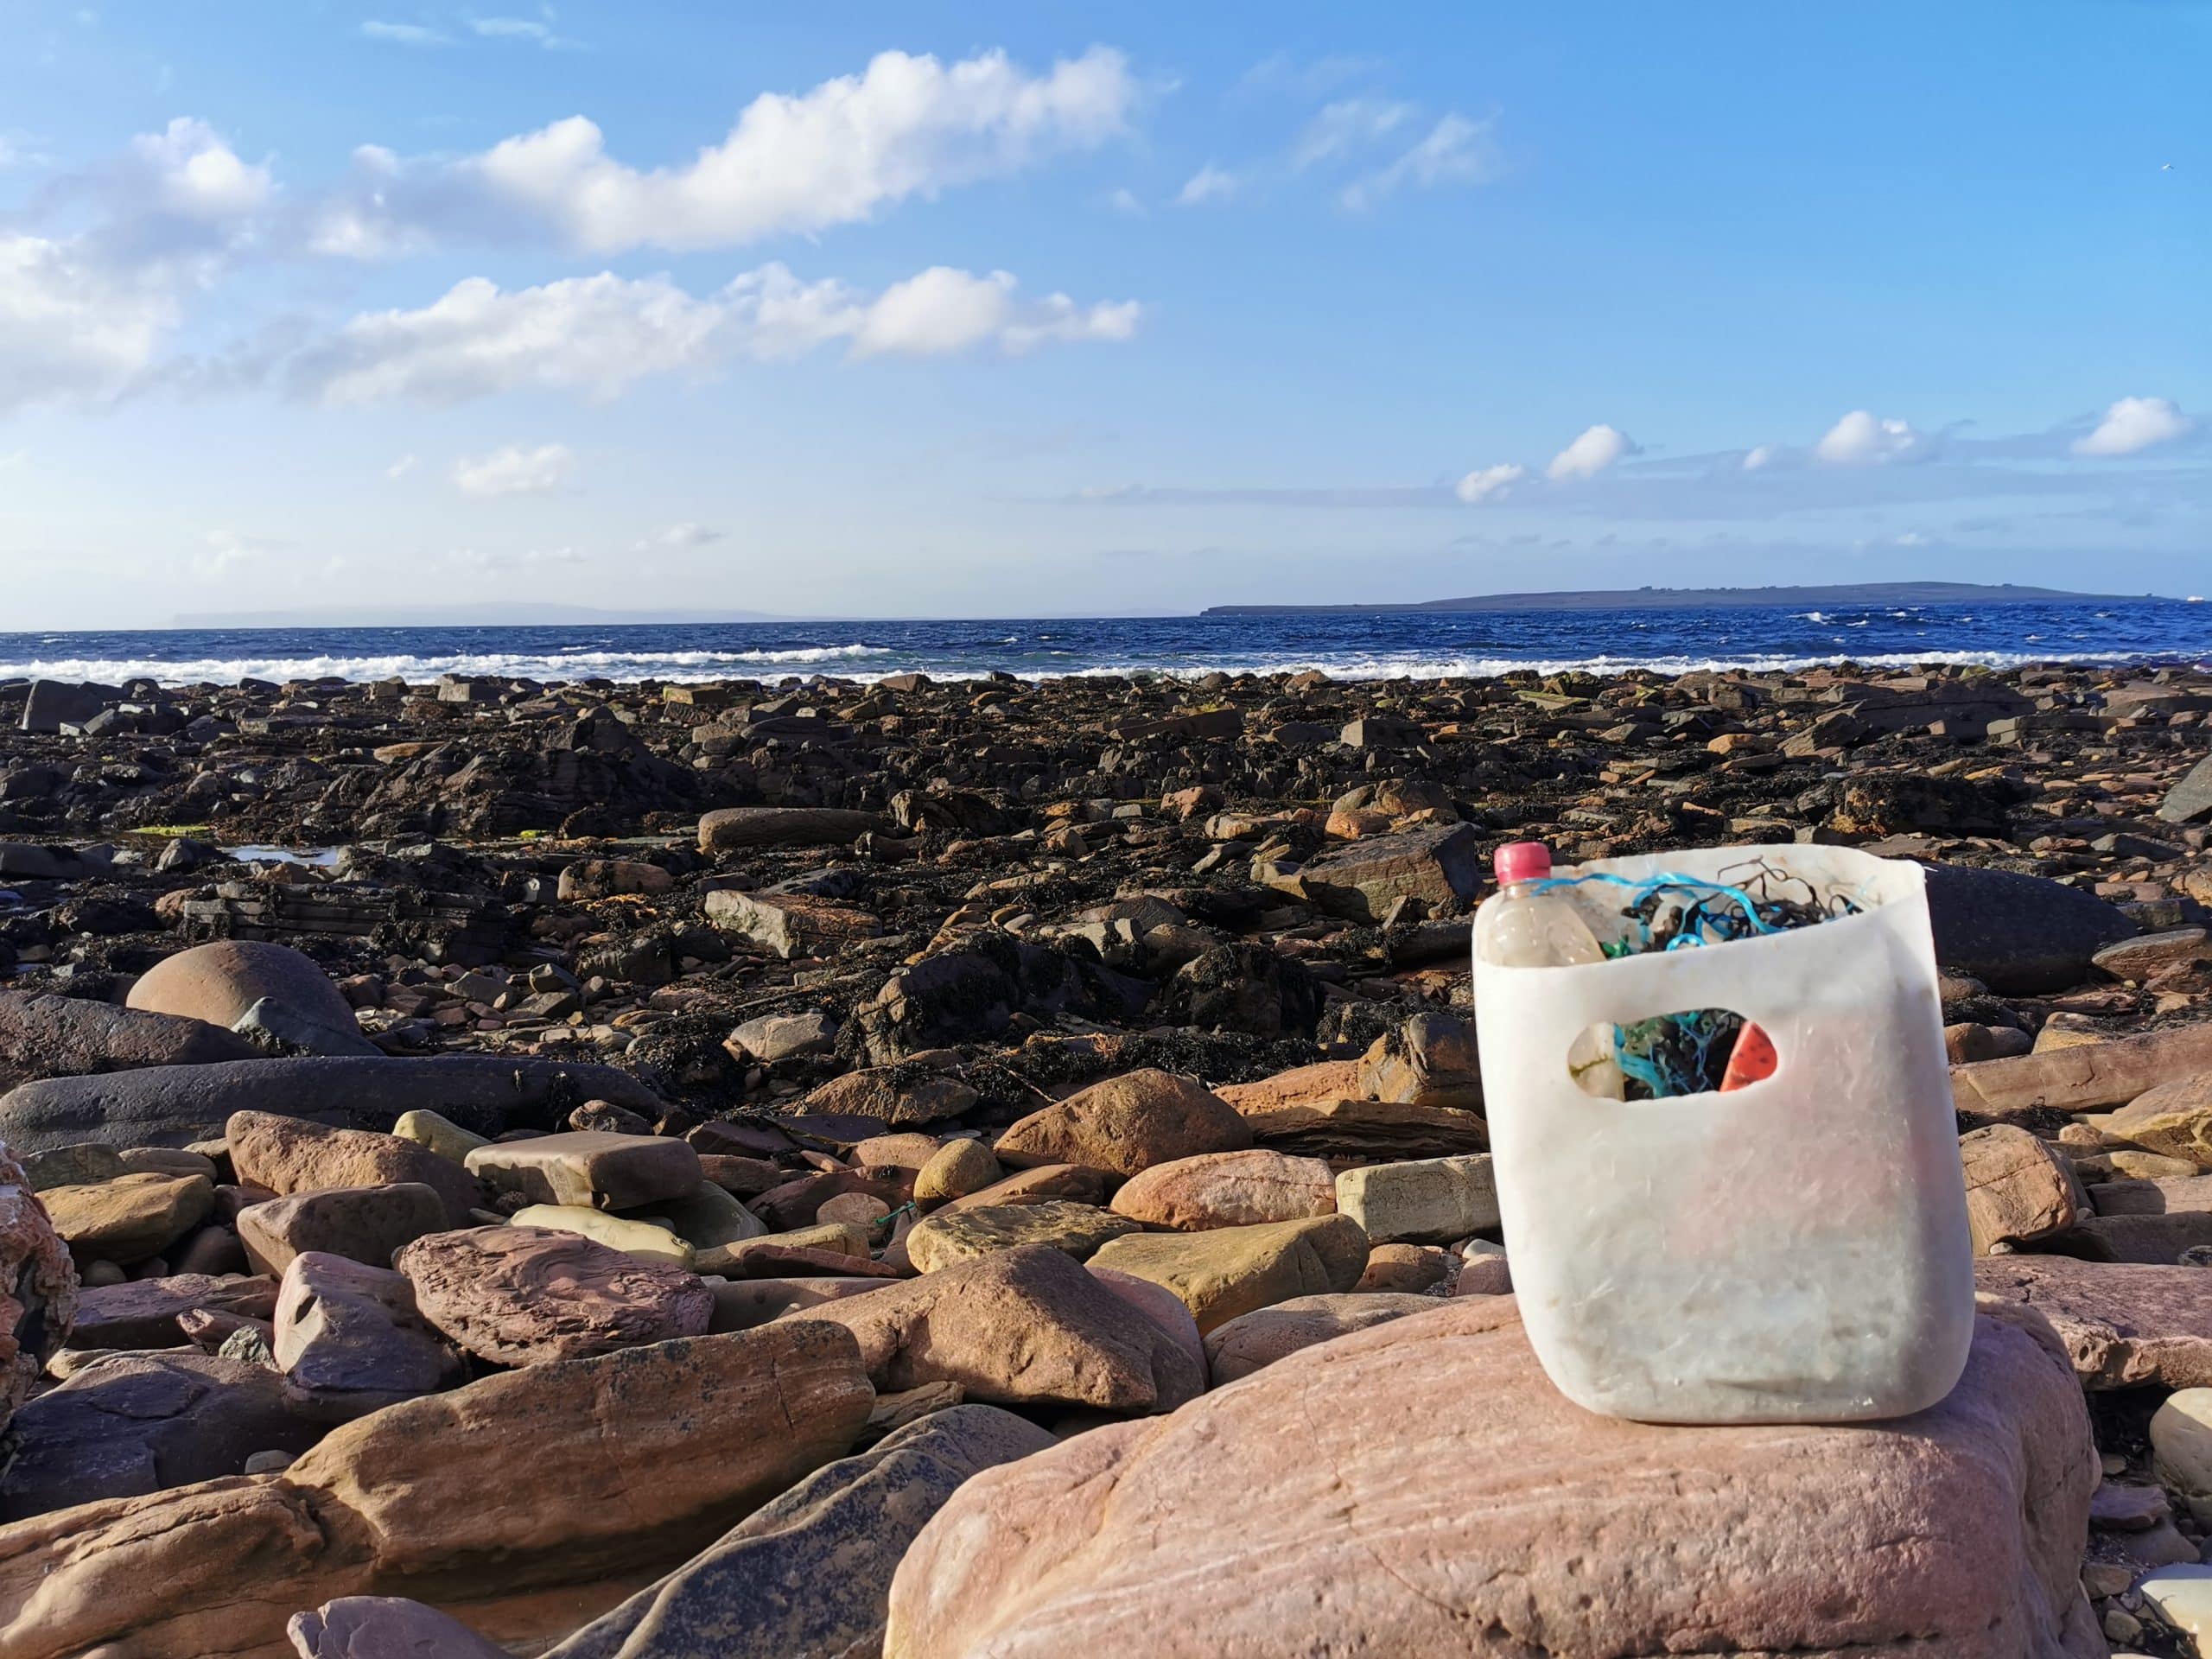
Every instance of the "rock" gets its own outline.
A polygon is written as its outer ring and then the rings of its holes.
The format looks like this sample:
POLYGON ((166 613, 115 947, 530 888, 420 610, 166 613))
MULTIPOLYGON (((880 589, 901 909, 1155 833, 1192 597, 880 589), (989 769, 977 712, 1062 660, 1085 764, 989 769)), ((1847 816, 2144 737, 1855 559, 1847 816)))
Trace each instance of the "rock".
POLYGON ((741 1201, 720 1187, 704 1180, 690 1196, 659 1203, 655 1213, 666 1218, 677 1235, 697 1249, 709 1249, 741 1243, 766 1234, 766 1226, 741 1201))
POLYGON ((2169 790, 2158 810, 2157 816, 2165 822, 2178 824, 2195 823, 2212 818, 2212 755, 2201 760, 2169 790))
POLYGON ((315 1024, 359 1034, 353 1009, 315 960, 287 946, 255 939, 222 939, 186 949, 162 960, 135 981, 125 1002, 129 1008, 203 1021, 230 1028, 264 998, 315 1024))
POLYGON ((123 701, 126 694, 120 689, 92 683, 75 683, 39 677, 30 683, 19 728, 28 733, 58 734, 64 724, 80 725, 92 719, 109 705, 123 701))
POLYGON ((45 1191, 41 1197, 55 1230, 79 1262, 108 1261, 127 1265, 155 1256, 206 1218, 214 1204, 213 1185, 203 1176, 171 1176, 151 1173, 132 1173, 94 1185, 61 1186, 45 1191))
POLYGON ((303 1014, 272 996, 257 1000, 230 1028, 256 1051, 270 1056, 378 1057, 384 1052, 364 1034, 350 1016, 343 1026, 330 1024, 318 1017, 303 1014))
POLYGON ((2136 1592, 2163 1624, 2188 1637, 2200 1653, 2204 1641, 2212 1638, 2212 1566, 2177 1564, 2145 1574, 2136 1583, 2136 1592))
POLYGON ((1456 1296, 1508 1294, 1513 1289, 1508 1256, 1501 1250, 1478 1252, 1471 1249, 1465 1254, 1459 1272, 1450 1294, 1456 1296))
POLYGON ((1463 1156, 1384 1164, 1342 1171, 1336 1178, 1337 1211, 1355 1220, 1371 1242, 1446 1242, 1499 1226, 1499 1215, 1495 1178, 1489 1154, 1474 1154, 1463 1156))
POLYGON ((429 1236, 407 1245, 395 1255, 395 1264, 414 1284, 417 1304, 427 1321, 469 1353, 500 1364, 524 1366, 611 1352, 616 1349, 704 1332, 712 1313, 712 1297, 696 1275, 668 1264, 644 1262, 578 1235, 517 1226, 486 1226, 429 1236))
POLYGON ((102 878, 112 873, 111 862, 105 849, 79 849, 67 847, 0 842, 0 877, 41 880, 73 881, 102 878))
POLYGON ((90 1651, 152 1655, 281 1654, 289 1615, 334 1598, 405 1588, 471 1623, 495 1618, 502 1640, 542 1650, 850 1446, 874 1404, 849 1336, 813 1320, 670 1342, 623 1354, 530 1367, 394 1406, 336 1429, 281 1474, 83 1506, 0 1533, 0 1649, 14 1659, 70 1659, 90 1651))
POLYGON ((780 959, 829 954, 849 941, 876 937, 882 932, 880 918, 864 909, 810 895, 720 890, 708 893, 704 906, 707 920, 717 928, 746 938, 780 959))
POLYGON ((1262 1149, 1205 1154, 1151 1166, 1130 1179, 1115 1195, 1111 1208, 1117 1213, 1148 1226, 1184 1231, 1303 1219, 1336 1212, 1335 1182, 1325 1163, 1262 1149))
POLYGON ((1364 1099, 1479 1113, 1483 1103, 1479 1065, 1472 1022, 1451 1014, 1427 1013, 1414 1016, 1376 1042, 1358 1063, 1356 1093, 1364 1099))
POLYGON ((828 1015, 817 1009, 798 1014, 771 1014, 741 1023, 730 1033, 726 1046, 765 1065, 829 1052, 834 1040, 835 1028, 828 1015))
POLYGON ((1457 1276, 1460 1263, 1447 1251, 1438 1246, 1395 1243, 1375 1245, 1370 1251, 1365 1268, 1352 1289, 1358 1294, 1416 1294, 1430 1292, 1457 1276))
POLYGON ((16 1457, 0 1480, 0 1521, 10 1522, 99 1499, 131 1497, 239 1472, 248 1455, 262 1450, 305 1451, 321 1432, 289 1411, 277 1375, 259 1366, 194 1352, 105 1354, 17 1410, 15 1419, 16 1457))
POLYGON ((2170 968, 2205 959, 2212 954, 2205 927, 2186 927, 2140 936, 2107 946, 2096 953, 2092 961, 2095 969, 2120 981, 2141 982, 2170 968))
POLYGON ((1434 1312, 1440 1303, 1428 1295, 1354 1293, 1302 1296, 1236 1317, 1216 1327, 1204 1340, 1211 1386, 1219 1389, 1298 1351, 1410 1314, 1434 1312))
POLYGON ((29 1395, 50 1357, 70 1339, 78 1303, 78 1277, 71 1258, 22 1170, 4 1146, 0 1146, 0 1436, 4 1436, 11 1414, 29 1395))
POLYGON ((620 1217, 586 1205, 531 1205, 518 1210, 509 1218, 513 1226, 544 1230, 588 1238, 640 1261, 664 1262, 689 1270, 695 1266, 696 1252, 690 1242, 665 1227, 645 1220, 620 1217))
POLYGON ((823 1468, 757 1511, 699 1556, 554 1648, 547 1659, 830 1659, 877 1650, 894 1569, 915 1535, 957 1488, 978 1471, 1043 1451, 1057 1443, 1047 1432, 995 1406, 960 1403, 899 1428, 868 1450, 823 1468))
POLYGON ((353 1596, 336 1599, 313 1611, 294 1613, 286 1630, 299 1659, 511 1659, 506 1649, 483 1638, 459 1621, 424 1604, 397 1597, 353 1596))
POLYGON ((2095 952, 2136 933, 2136 926, 2123 912, 2084 892, 2039 876, 1941 863, 1926 867, 1926 889, 1939 966, 1970 976, 2001 995, 2030 995, 2069 988, 2091 979, 2095 952))
POLYGON ((1959 1141, 1967 1188, 1967 1211, 1975 1255, 1988 1255, 1998 1244, 2012 1245, 2045 1238, 2078 1224, 2088 1212, 2088 1202, 2069 1160, 2054 1147, 2023 1128, 2009 1125, 1996 1125, 1969 1132, 1959 1141))
POLYGON ((1182 1234, 1138 1234, 1111 1241, 1094 1255, 1094 1263, 1166 1286, 1185 1301, 1203 1333, 1255 1309, 1300 1296, 1351 1290, 1365 1268, 1370 1241, 1348 1217, 1337 1216, 1182 1234))
POLYGON ((1486 1124, 1479 1115, 1464 1109, 1360 1098, 1359 1062, 1337 1062, 1304 1067, 1252 1084, 1225 1085, 1217 1093, 1245 1119, 1257 1142, 1300 1155, 1369 1160, 1436 1157, 1484 1150, 1489 1146, 1486 1124))
POLYGON ((2193 1173, 2181 1177, 2106 1180, 2089 1193, 2089 1203, 2100 1216, 2153 1215, 2212 1211, 2212 1175, 2193 1173))
POLYGON ((426 1147, 449 1161, 465 1166, 468 1152, 491 1143, 486 1136, 467 1130, 430 1110, 413 1109, 402 1114, 391 1125, 391 1133, 397 1138, 411 1141, 426 1147))
POLYGON ((517 1194, 533 1204, 584 1206, 620 1211, 690 1196, 702 1180, 696 1150, 683 1141, 650 1135, 582 1131, 490 1144, 471 1151, 465 1160, 467 1170, 495 1191, 517 1194))
POLYGON ((1207 1153, 1243 1149, 1251 1143, 1251 1131, 1238 1114, 1194 1078, 1144 1069, 1105 1080, 1018 1121, 1000 1137, 994 1150, 1001 1162, 1017 1167, 1062 1163, 1100 1168, 1127 1177, 1155 1164, 1207 1153))
POLYGON ((2212 1169, 2212 1067, 2196 1074, 2156 1084, 2099 1122, 2097 1126, 2107 1136, 2128 1141, 2155 1153, 2184 1160, 2202 1170, 2212 1169))
POLYGON ((2100 1655, 2104 1648, 2077 1580, 2095 1464, 2081 1396, 2063 1367, 2024 1332, 1983 1321, 1964 1382, 1943 1404, 1897 1423, 1831 1427, 1659 1428, 1584 1414, 1551 1389, 1526 1345, 1510 1300, 1459 1302, 1304 1350, 1157 1424, 1111 1425, 969 1481, 922 1532, 893 1579, 887 1659, 986 1651, 1000 1658, 1141 1650, 1156 1659, 1251 1652, 1490 1655, 1816 1654, 1986 1659, 2100 1655), (1161 1618, 1162 1585, 1205 1584, 1161 1618), (1667 1471, 1647 1489, 1621 1478, 1636 1468, 1667 1471))
POLYGON ((556 900, 562 903, 586 902, 619 895, 646 895, 667 893, 675 887, 675 877, 670 870, 642 860, 595 859, 581 859, 563 868, 556 884, 556 900))
POLYGON ((1109 1239, 1138 1230, 1138 1222, 1096 1206, 1065 1201, 1046 1201, 1035 1204, 943 1211, 917 1224, 905 1239, 908 1256, 918 1271, 931 1273, 998 1251, 1030 1245, 1048 1247, 1083 1262, 1109 1239))
POLYGON ((715 1301, 710 1330, 720 1332, 748 1329, 768 1322, 785 1313, 874 1292, 882 1282, 867 1278, 824 1276, 711 1281, 709 1286, 715 1301))
POLYGON ((245 1039, 200 1020, 130 1010, 78 997, 0 990, 0 1087, 11 1088, 25 1080, 124 1071, 152 1065, 199 1065, 255 1058, 257 1052, 245 1039))
POLYGON ((324 1422, 343 1421, 449 1386, 460 1378, 459 1357, 431 1332, 418 1310, 411 1283, 402 1273, 312 1250, 295 1256, 286 1268, 278 1295, 271 1347, 274 1362, 283 1372, 286 1398, 301 1416, 324 1422))
POLYGON ((1976 1262, 1976 1284, 1984 1295, 2024 1305, 2043 1315, 2060 1336, 2086 1389, 2114 1389, 2154 1382, 2168 1389, 2212 1385, 2212 1303, 2202 1268, 2093 1263, 2063 1257, 2010 1255, 1988 1258, 1976 1262))
POLYGON ((1458 910, 1478 896, 1484 879, 1478 833, 1470 825, 1430 825, 1391 835, 1370 836, 1332 847, 1300 868, 1298 886, 1310 901, 1329 913, 1366 924, 1377 923, 1401 898, 1416 899, 1438 912, 1458 910))
POLYGON ((832 1079, 812 1090, 791 1109, 793 1116, 846 1116, 874 1118, 887 1125, 936 1122, 963 1114, 977 1103, 977 1092, 956 1077, 923 1071, 917 1066, 894 1065, 856 1070, 832 1079))
POLYGON ((915 1175, 914 1195, 917 1203, 927 1205, 964 1197, 979 1192, 1001 1179, 1004 1171, 993 1153, 979 1141, 957 1139, 947 1141, 915 1175))
POLYGON ((841 1324, 857 1337, 870 1379, 882 1391, 901 1391, 939 1382, 958 1382, 970 1400, 1007 1405, 1058 1404, 1134 1414, 1173 1410, 1201 1392, 1204 1376, 1189 1353, 1161 1327, 1133 1314, 1130 1306, 1064 1253, 1040 1246, 998 1252, 860 1296, 809 1307, 804 1318, 841 1324))
POLYGON ((2212 1022, 2177 1027, 2141 1036, 1954 1067, 1950 1072, 1955 1105, 1959 1111, 1980 1116, 1999 1116, 2030 1110, 2084 1112, 2123 1106, 2163 1084, 2212 1071, 2212 1022))
POLYGON ((2088 1216, 2076 1226, 2043 1243, 2039 1249, 2088 1261, 2169 1265, 2196 1260, 2188 1254, 2191 1250, 2212 1250, 2212 1212, 2182 1211, 2172 1214, 2088 1216))
POLYGON ((244 1185, 263 1187, 280 1196, 321 1189, 412 1184, 429 1186, 438 1195, 452 1225, 467 1226, 472 1211, 485 1203, 481 1185, 472 1175, 415 1142, 368 1131, 332 1128, 310 1121, 243 1110, 229 1117, 224 1132, 238 1179, 244 1185))
POLYGON ((702 815, 697 830, 700 851, 711 853, 775 847, 800 847, 849 844, 864 834, 887 834, 891 826, 874 814, 836 809, 804 807, 757 806, 722 809, 702 815))
POLYGON ((447 1055, 423 1058, 309 1058, 155 1066, 104 1076, 59 1077, 26 1083, 0 1098, 0 1139, 34 1151, 87 1140, 115 1146, 180 1145, 221 1137, 227 1119, 238 1110, 269 1113, 340 1128, 381 1129, 410 1108, 432 1110, 478 1135, 549 1126, 582 1099, 605 1099, 657 1116, 666 1108, 649 1089, 617 1067, 510 1055, 447 1055))
POLYGON ((416 1181, 384 1185, 316 1189, 241 1207, 234 1218, 238 1236, 256 1271, 283 1274, 295 1257, 304 1252, 327 1253, 378 1268, 388 1268, 393 1253, 404 1244, 448 1225, 444 1201, 435 1189, 416 1181))
POLYGON ((130 1172, 118 1149, 97 1143, 84 1142, 22 1155, 21 1166, 33 1191, 80 1185, 93 1185, 114 1179, 130 1172))
POLYGON ((1066 1199, 1085 1204, 1103 1205, 1116 1179, 1103 1171, 1077 1165, 1045 1165, 1014 1173, 965 1197, 948 1202, 945 1208, 956 1210, 1066 1199))
POLYGON ((2169 1395, 2152 1414, 2147 1431, 2152 1452, 2152 1471, 2161 1484, 2186 1497, 2202 1521, 2204 1512, 2212 1511, 2212 1389, 2200 1386, 2180 1389, 2169 1395))
POLYGON ((262 1321, 274 1317, 277 1282, 266 1275, 221 1277, 200 1274, 182 1274, 86 1287, 79 1293, 69 1340, 74 1347, 91 1349, 145 1349, 184 1346, 188 1340, 178 1320, 196 1309, 262 1321))
POLYGON ((1319 1014, 1323 993, 1304 965, 1262 944, 1236 944, 1211 947, 1177 969, 1162 995, 1165 1020, 1207 1031, 1242 1033, 1260 1037, 1311 1034, 1319 1014))

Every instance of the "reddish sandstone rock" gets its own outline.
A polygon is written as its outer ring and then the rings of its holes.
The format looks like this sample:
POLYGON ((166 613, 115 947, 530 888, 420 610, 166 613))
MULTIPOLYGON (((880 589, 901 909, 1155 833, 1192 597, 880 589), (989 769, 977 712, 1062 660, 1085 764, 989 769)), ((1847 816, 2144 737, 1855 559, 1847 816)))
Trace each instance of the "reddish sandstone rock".
POLYGON ((2024 1304, 2045 1317, 2062 1339, 2086 1388, 2120 1388, 2154 1382, 2168 1389, 2212 1385, 2212 1287, 2201 1267, 2094 1263, 2056 1256, 2008 1255, 1976 1262, 1977 1287, 1985 1296, 2024 1304))
POLYGON ((491 1226, 432 1235, 408 1244, 396 1254, 393 1265, 412 1281, 417 1306, 427 1321, 468 1352, 504 1365, 526 1365, 607 1353, 616 1349, 704 1333, 713 1315, 713 1297, 698 1276, 673 1265, 637 1258, 576 1234, 522 1227, 491 1226))
POLYGON ((1146 1224, 1181 1231, 1306 1218, 1335 1212, 1335 1179, 1325 1163, 1257 1148, 1204 1154, 1153 1166, 1131 1179, 1116 1192, 1111 1207, 1116 1212, 1146 1224))
POLYGON ((801 1317, 841 1324, 857 1337, 870 1379, 883 1392, 898 1392, 934 1382, 957 1382, 970 1400, 999 1404, 1066 1404, 1131 1413, 1172 1410, 1199 1393, 1204 1374, 1185 1343, 1061 1251, 1043 1246, 1027 1246, 998 1252, 862 1295, 809 1307, 801 1317))
POLYGON ((129 1008, 201 1020, 226 1028, 235 1024, 257 1001, 268 997, 317 1024, 348 1033, 358 1029, 352 1007, 314 960, 286 946, 264 941, 223 939, 188 948, 164 959, 135 982, 125 1001, 129 1008))
POLYGON ((849 1335, 817 1323, 795 1321, 750 1332, 669 1342, 630 1352, 534 1366, 388 1408, 337 1429, 277 1478, 228 1478, 143 1497, 85 1504, 0 1529, 0 1651, 11 1659, 79 1659, 86 1655, 283 1656, 289 1616, 338 1597, 400 1593, 436 1605, 524 1651, 537 1652, 688 1558, 753 1510, 852 1446, 874 1402, 849 1335))
POLYGON ((1243 1149, 1251 1144, 1251 1131, 1239 1114, 1196 1079, 1154 1070, 1140 1070, 1094 1084, 1056 1104, 1018 1121, 1001 1135, 995 1149, 1001 1162, 1017 1168, 1048 1164, 1079 1164, 1129 1177, 1154 1165, 1206 1153, 1243 1149))
POLYGON ((1975 1255, 1988 1255, 1994 1246, 2040 1240, 2078 1224, 2089 1212, 2088 1202, 2066 1155, 2021 1127, 1994 1124, 1961 1136, 1960 1146, 1967 1186, 1967 1209, 1975 1255))
POLYGON ((3 1145, 0 1145, 0 1431, 34 1387, 48 1357, 69 1338, 76 1304, 78 1279, 72 1260, 19 1165, 3 1145))
POLYGON ((893 1580, 887 1659, 986 1653, 1004 1659, 1143 1651, 1153 1659, 1205 1659, 1285 1653, 1426 1656, 1850 1655, 1855 1659, 2086 1659, 2106 1649, 2077 1580, 2096 1465, 2080 1391, 2063 1363, 2026 1331, 1983 1320, 1964 1381, 1944 1404, 1891 1425, 1661 1427, 1600 1418, 1566 1402, 1541 1374, 1510 1299, 1460 1302, 1304 1350, 1160 1421, 1110 1425, 969 1481, 916 1540, 893 1580))
POLYGON ((468 1225, 471 1210, 486 1202, 481 1184, 464 1169, 416 1142, 370 1131, 332 1128, 313 1122, 258 1112, 238 1112, 227 1119, 226 1136, 238 1183, 264 1188, 280 1196, 320 1189, 418 1183, 435 1189, 443 1202, 448 1223, 456 1228, 468 1225))

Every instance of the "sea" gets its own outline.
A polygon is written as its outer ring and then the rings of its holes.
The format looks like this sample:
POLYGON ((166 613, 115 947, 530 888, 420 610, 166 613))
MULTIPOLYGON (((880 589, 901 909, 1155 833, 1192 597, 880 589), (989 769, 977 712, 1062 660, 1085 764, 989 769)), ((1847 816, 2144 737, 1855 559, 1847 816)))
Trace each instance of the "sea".
POLYGON ((2179 599, 2088 603, 2035 601, 1826 610, 1743 607, 895 621, 834 621, 0 632, 0 680, 40 677, 115 683, 143 677, 167 684, 315 679, 430 681, 443 674, 625 682, 831 677, 863 682, 912 671, 942 677, 1168 675, 1316 671, 1343 679, 1466 677, 1522 669, 1680 671, 1711 668, 1786 670, 1847 660, 1866 666, 1926 664, 2163 664, 2212 666, 2212 606, 2179 599))

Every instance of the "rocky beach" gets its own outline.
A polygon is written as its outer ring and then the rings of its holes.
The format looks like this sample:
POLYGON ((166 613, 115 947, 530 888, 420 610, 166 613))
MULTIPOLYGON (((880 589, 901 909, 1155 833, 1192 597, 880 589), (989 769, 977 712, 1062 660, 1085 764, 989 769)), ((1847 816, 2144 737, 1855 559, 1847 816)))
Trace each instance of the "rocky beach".
POLYGON ((2066 663, 1343 680, 1321 673, 639 681, 0 682, 0 1652, 11 1659, 945 1659, 984 1655, 1952 1656, 1998 1659, 2212 1650, 2212 671, 2066 663), (1669 1428, 1592 1416, 1551 1389, 1520 1329, 1489 1154, 1468 940, 1497 845, 1531 839, 1570 861, 1719 845, 1839 844, 1926 866, 1980 1309, 1966 1376, 1940 1406, 1886 1423, 1669 1428))

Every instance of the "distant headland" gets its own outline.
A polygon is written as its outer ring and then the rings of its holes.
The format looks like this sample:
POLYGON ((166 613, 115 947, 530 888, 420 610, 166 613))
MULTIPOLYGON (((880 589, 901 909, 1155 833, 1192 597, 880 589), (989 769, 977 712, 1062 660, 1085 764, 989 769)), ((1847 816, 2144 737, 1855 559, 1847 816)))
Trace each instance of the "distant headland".
POLYGON ((2127 602, 2159 596, 2097 594, 2017 585, 1932 582, 1910 582, 1834 585, 1687 588, 1643 588, 1636 589, 1498 594, 1401 603, 1257 604, 1214 606, 1201 613, 1207 616, 1252 616, 1334 613, 1482 613, 1574 610, 1639 610, 1740 607, 1837 608, 2028 602, 2089 603, 2127 602))

